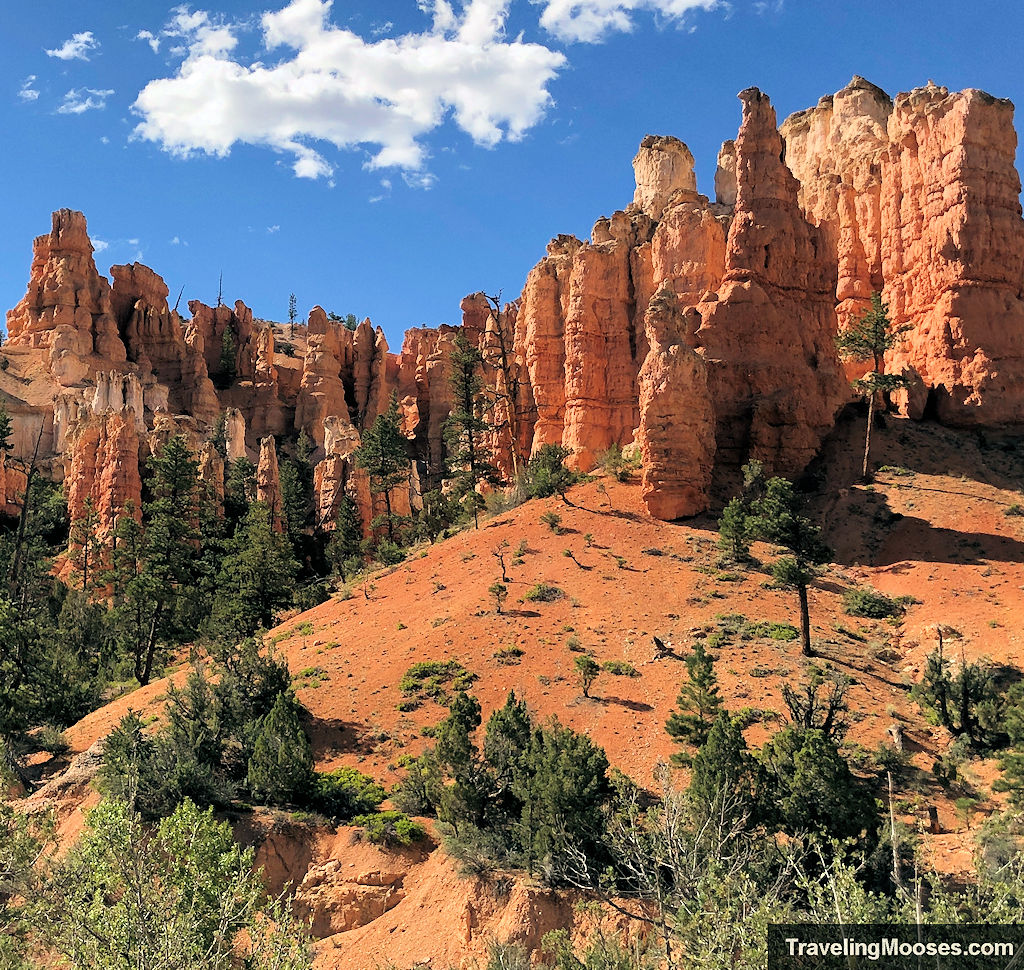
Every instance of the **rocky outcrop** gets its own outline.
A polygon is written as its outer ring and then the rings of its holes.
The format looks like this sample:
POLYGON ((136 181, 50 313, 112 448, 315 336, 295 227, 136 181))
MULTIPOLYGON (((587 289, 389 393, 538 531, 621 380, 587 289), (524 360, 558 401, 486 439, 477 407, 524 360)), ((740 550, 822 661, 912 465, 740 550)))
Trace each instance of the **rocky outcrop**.
POLYGON ((693 155, 684 143, 675 137, 647 135, 642 141, 633 163, 636 186, 633 204, 652 219, 659 220, 676 190, 691 193, 697 192, 693 155))
MULTIPOLYGON (((1024 235, 1010 104, 974 90, 955 94, 932 84, 892 99, 860 77, 845 88, 786 120, 779 132, 770 102, 754 88, 743 93, 743 127, 719 152, 714 202, 697 192, 691 153, 671 136, 646 136, 633 160, 636 188, 632 203, 595 223, 589 240, 558 235, 529 275, 519 299, 503 307, 480 291, 463 298, 461 332, 482 354, 491 459, 508 482, 543 444, 566 446, 576 469, 589 470, 610 445, 640 448, 644 497, 655 516, 685 516, 729 495, 743 462, 758 457, 770 472, 796 476, 814 456, 862 367, 839 368, 833 335, 861 313, 872 292, 881 290, 895 325, 908 328, 903 342, 887 356, 887 368, 906 373, 914 387, 899 402, 911 417, 927 413, 953 424, 1024 425, 1024 235)), ((445 458, 444 425, 452 409, 451 354, 457 327, 411 329, 397 355, 367 319, 353 330, 317 306, 279 357, 274 331, 239 301, 231 307, 190 302, 191 322, 179 317, 158 274, 139 264, 112 267, 113 287, 97 273, 83 215, 61 209, 50 233, 36 240, 27 295, 8 315, 10 337, 0 387, 14 422, 8 476, 37 449, 44 472, 60 479, 72 465, 84 484, 92 452, 111 453, 95 429, 112 421, 131 426, 139 453, 153 452, 173 433, 184 432, 197 453, 211 440, 227 461, 261 454, 266 494, 279 493, 266 440, 307 432, 314 444, 317 522, 329 527, 343 493, 357 500, 366 529, 383 504, 351 457, 365 431, 396 397, 412 464, 409 480, 390 496, 399 513, 417 508, 420 490, 439 487, 445 458)), ((203 472, 214 488, 223 473, 205 450, 203 472)))
POLYGON ((283 532, 285 527, 283 498, 276 445, 273 437, 268 436, 261 439, 258 463, 256 469, 256 500, 264 504, 270 510, 272 526, 275 531, 283 532))
POLYGON ((839 326, 844 329, 869 306, 871 293, 882 290, 882 260, 881 199, 884 160, 890 147, 887 129, 893 101, 883 90, 860 77, 854 77, 848 86, 832 96, 823 97, 816 107, 790 116, 781 127, 788 166, 799 182, 799 200, 806 217, 822 230, 826 249, 821 257, 836 264, 838 274, 836 296, 839 326))
POLYGON ((119 517, 130 503, 136 517, 141 516, 140 441, 133 412, 127 410, 109 411, 86 419, 78 429, 71 447, 70 464, 66 479, 69 513, 72 522, 87 518, 89 509, 95 517, 96 536, 104 537, 111 533, 119 517))
POLYGON ((109 282, 97 273, 84 215, 67 208, 53 213, 51 233, 36 237, 27 295, 7 315, 8 340, 11 345, 47 349, 49 370, 57 381, 66 386, 76 384, 89 373, 91 362, 98 358, 109 364, 123 362, 127 356, 112 312, 109 282))
POLYGON ((753 458, 761 460, 769 474, 797 475, 815 454, 847 393, 834 348, 836 269, 823 255, 823 233, 804 219, 797 202, 798 185, 782 160, 782 143, 769 99, 753 87, 741 93, 743 120, 736 143, 737 199, 727 241, 725 277, 716 294, 696 307, 702 321, 696 338, 708 362, 708 383, 716 420, 716 477, 727 487, 737 478, 740 465, 753 458))
POLYGON ((973 89, 955 93, 932 84, 897 97, 888 123, 889 149, 882 168, 882 254, 883 295, 896 322, 913 327, 891 358, 890 365, 908 367, 930 390, 938 418, 956 425, 1024 424, 1024 222, 1021 215, 1020 181, 1014 165, 1016 147, 1012 103, 973 89))
POLYGON ((111 295, 112 308, 127 349, 127 360, 136 364, 143 375, 150 375, 165 389, 166 407, 177 413, 186 413, 208 422, 213 420, 220 408, 203 354, 187 341, 179 314, 168 307, 168 289, 162 278, 149 268, 139 263, 110 267, 114 282, 111 295))
POLYGON ((667 520, 693 515, 706 508, 715 457, 715 417, 708 389, 707 363, 694 347, 699 318, 693 310, 685 311, 669 283, 664 283, 649 305, 645 315, 645 329, 650 349, 640 373, 640 424, 637 437, 642 459, 642 496, 648 510, 655 517, 667 520))

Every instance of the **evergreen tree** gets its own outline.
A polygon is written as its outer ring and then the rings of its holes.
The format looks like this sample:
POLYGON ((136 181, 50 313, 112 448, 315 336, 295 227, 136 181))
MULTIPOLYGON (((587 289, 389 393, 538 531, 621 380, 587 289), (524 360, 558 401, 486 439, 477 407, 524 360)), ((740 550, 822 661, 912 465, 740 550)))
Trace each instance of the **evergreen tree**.
POLYGON ((533 731, 533 723, 525 701, 517 699, 514 691, 510 691, 503 707, 494 710, 487 722, 484 745, 484 756, 503 788, 510 789, 526 768, 526 763, 533 731))
POLYGON ((819 573, 818 567, 829 560, 830 551, 821 538, 820 530, 802 512, 802 504, 790 482, 777 476, 765 484, 764 493, 752 506, 752 514, 748 520, 752 537, 786 548, 791 554, 780 558, 772 566, 773 577, 779 585, 797 589, 798 594, 801 626, 801 649, 804 656, 812 656, 808 593, 809 585, 819 573))
POLYGON ((13 446, 10 441, 13 430, 11 419, 5 401, 0 401, 0 451, 3 455, 12 450, 13 446))
POLYGON ((68 558, 82 591, 90 591, 101 585, 102 561, 102 544, 98 536, 99 516, 91 495, 85 499, 80 517, 70 527, 68 558))
POLYGON ((600 673, 601 668, 593 658, 586 654, 582 654, 576 657, 574 665, 580 680, 582 692, 585 698, 590 698, 589 690, 600 673))
MULTIPOLYGON (((672 712, 666 723, 666 731, 676 741, 699 749, 706 741, 712 725, 723 709, 714 667, 715 656, 707 651, 703 640, 698 640, 686 660, 688 681, 681 686, 676 702, 679 709, 672 712)), ((673 762, 684 763, 689 759, 677 753, 673 757, 673 762)))
POLYGON ((255 498, 256 490, 256 468, 250 460, 244 457, 239 457, 230 464, 225 483, 224 511, 225 519, 228 524, 228 535, 233 534, 236 526, 245 516, 255 498))
POLYGON ((513 792, 523 805, 518 837, 528 867, 534 872, 540 866, 553 881, 557 881, 567 850, 571 847, 585 853, 599 865, 603 858, 604 808, 611 793, 608 777, 608 760, 603 750, 592 743, 589 738, 555 722, 552 726, 534 732, 529 751, 527 772, 513 785, 513 792))
POLYGON ((300 707, 291 694, 281 693, 258 727, 253 746, 253 752, 248 765, 247 784, 254 797, 268 804, 279 805, 295 804, 308 792, 313 777, 313 760, 311 746, 299 717, 300 707))
POLYGON ((765 799, 774 823, 788 834, 814 833, 837 839, 858 838, 863 832, 873 836, 880 822, 873 797, 853 774, 833 741, 820 730, 790 726, 776 734, 760 751, 759 759, 768 771, 769 796, 765 799))
POLYGON ((289 337, 293 339, 295 324, 297 317, 297 300, 295 292, 289 294, 288 308, 289 330, 289 337))
POLYGON ((475 527, 479 527, 478 514, 484 498, 476 489, 482 483, 496 484, 501 480, 488 456, 486 448, 486 436, 493 429, 484 417, 485 410, 482 396, 484 381, 480 372, 483 358, 479 350, 470 344, 461 330, 454 339, 451 354, 452 374, 450 380, 454 406, 444 426, 444 435, 448 449, 447 460, 447 476, 453 483, 454 491, 471 510, 475 527))
POLYGON ((885 374, 885 353, 897 345, 911 326, 895 327, 889 317, 887 305, 881 300, 881 294, 876 292, 871 294, 871 306, 852 326, 836 335, 836 347, 842 357, 858 361, 871 361, 873 370, 854 384, 868 400, 868 412, 862 468, 862 478, 866 480, 869 476, 871 435, 874 418, 876 398, 906 385, 906 379, 897 375, 885 374))
POLYGON ((572 453, 561 445, 544 444, 530 460, 527 469, 529 496, 539 498, 559 495, 566 504, 570 504, 565 491, 579 480, 579 475, 565 467, 565 461, 572 453))
POLYGON ((237 345, 232 325, 230 323, 225 329, 222 335, 217 378, 218 384, 222 389, 230 386, 234 381, 237 375, 237 345))
POLYGON ((467 773, 478 754, 476 746, 472 740, 472 733, 481 725, 481 707, 478 700, 464 691, 459 691, 450 703, 448 716, 437 729, 435 753, 440 764, 449 771, 452 776, 456 778, 467 773))
POLYGON ((175 644, 191 632, 187 618, 197 612, 197 605, 185 602, 201 593, 202 585, 196 582, 200 548, 198 464, 181 435, 170 438, 160 453, 151 457, 149 463, 151 500, 144 506, 145 530, 141 528, 130 513, 121 515, 116 531, 114 578, 116 610, 121 639, 134 659, 135 675, 142 686, 149 682, 161 648, 175 644))
POLYGON ((367 471, 370 481, 370 489, 373 494, 383 496, 386 511, 384 518, 388 540, 394 544, 396 540, 396 524, 399 518, 392 512, 391 491, 408 480, 411 465, 407 452, 407 441, 401 430, 401 424, 398 409, 397 396, 393 396, 387 411, 378 416, 371 427, 363 431, 362 444, 353 452, 356 463, 367 471))
POLYGON ((1011 749, 1002 756, 999 763, 1003 776, 993 786, 996 790, 1010 792, 1010 802, 1017 807, 1024 806, 1024 686, 1017 684, 1012 687, 1008 693, 1004 722, 1011 749))
POLYGON ((279 610, 290 603, 298 567, 287 539, 273 529, 270 511, 264 503, 254 502, 228 543, 217 578, 217 590, 211 612, 210 627, 222 639, 237 640, 252 635, 258 629, 271 627, 279 610))
POLYGON ((358 571, 361 564, 362 542, 362 522, 356 502, 348 494, 343 494, 339 502, 334 529, 331 533, 327 546, 327 557, 343 581, 347 580, 348 576, 358 571))
POLYGON ((754 818, 758 791, 756 765, 749 752, 739 724, 726 712, 721 712, 715 720, 705 742, 693 758, 691 778, 687 793, 697 827, 709 822, 724 829, 744 825, 754 818))

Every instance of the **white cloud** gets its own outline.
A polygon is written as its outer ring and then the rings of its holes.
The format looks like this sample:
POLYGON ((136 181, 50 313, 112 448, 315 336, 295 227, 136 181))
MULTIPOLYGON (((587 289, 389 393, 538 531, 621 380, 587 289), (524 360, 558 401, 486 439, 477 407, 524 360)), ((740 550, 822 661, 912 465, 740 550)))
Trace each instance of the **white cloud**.
POLYGON ((648 11, 670 22, 681 21, 687 13, 697 9, 708 10, 727 5, 720 0, 543 0, 544 8, 540 21, 542 27, 563 41, 595 43, 602 41, 610 32, 630 32, 634 26, 632 16, 635 12, 648 11))
POLYGON ((89 110, 101 110, 106 107, 107 99, 115 93, 112 89, 104 90, 99 90, 87 88, 70 89, 64 96, 63 100, 56 110, 60 114, 81 114, 89 110))
POLYGON ((92 31, 86 31, 75 34, 60 47, 53 49, 45 49, 47 55, 66 61, 77 59, 88 61, 90 53, 99 49, 100 43, 95 39, 92 31))
POLYGON ((25 80, 19 90, 18 95, 19 99, 24 102, 32 102, 39 98, 40 92, 33 87, 37 79, 36 75, 29 75, 25 80))
POLYGON ((271 226, 267 227, 266 232, 269 234, 274 234, 280 231, 281 226, 276 224, 271 226))
POLYGON ((146 41, 154 53, 158 53, 160 48, 161 38, 157 36, 148 30, 140 30, 137 34, 135 39, 146 41))
POLYGON ((108 249, 110 244, 106 241, 94 237, 91 239, 94 251, 97 254, 101 253, 108 249))
POLYGON ((272 64, 246 63, 234 57, 237 26, 215 25, 206 12, 177 8, 170 29, 185 39, 187 54, 174 76, 151 81, 141 91, 133 108, 141 119, 134 133, 181 157, 200 152, 225 157, 236 143, 266 146, 293 155, 296 177, 329 178, 334 168, 311 144, 328 143, 339 149, 376 146, 368 168, 395 166, 416 174, 414 181, 423 186, 432 180, 423 170, 427 155, 421 139, 451 118, 480 145, 492 146, 504 139, 517 140, 540 121, 551 100, 546 86, 565 64, 565 56, 540 44, 505 40, 504 31, 510 0, 465 0, 458 14, 447 0, 418 0, 419 7, 433 19, 431 29, 370 41, 328 22, 333 0, 292 0, 284 8, 264 14, 261 22, 265 55, 281 58, 272 64))

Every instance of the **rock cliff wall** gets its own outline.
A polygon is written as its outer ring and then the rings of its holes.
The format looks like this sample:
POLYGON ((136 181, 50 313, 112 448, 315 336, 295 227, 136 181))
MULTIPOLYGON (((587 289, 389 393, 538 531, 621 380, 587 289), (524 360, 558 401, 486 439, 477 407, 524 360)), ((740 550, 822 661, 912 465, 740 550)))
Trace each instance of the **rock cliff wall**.
MULTIPOLYGON (((818 449, 863 367, 840 367, 832 345, 835 332, 857 319, 874 291, 882 291, 895 324, 909 329, 886 363, 914 380, 900 404, 911 417, 932 416, 956 425, 1024 425, 1024 239, 1012 104, 975 90, 954 93, 932 84, 894 98, 857 76, 847 87, 777 126, 769 100, 755 88, 744 92, 740 133, 719 152, 714 201, 697 192, 692 154, 672 136, 646 136, 633 160, 636 190, 630 205, 596 221, 589 240, 557 235, 528 276, 519 299, 502 306, 481 292, 462 299, 462 332, 481 352, 493 461, 510 482, 539 446, 560 443, 586 472, 611 445, 640 447, 644 497, 652 514, 666 519, 696 513, 728 495, 743 461, 759 457, 773 473, 798 475, 818 449)), ((142 264, 111 267, 112 284, 97 272, 83 214, 55 211, 50 233, 35 239, 27 294, 7 316, 9 335, 0 391, 13 419, 13 435, 2 468, 4 508, 17 510, 18 488, 33 454, 46 475, 67 479, 74 515, 90 496, 108 530, 119 502, 139 496, 139 461, 176 430, 186 431, 216 492, 226 473, 207 446, 220 426, 229 462, 243 456, 260 465, 263 491, 276 494, 273 467, 280 445, 303 431, 312 440, 317 525, 329 528, 342 493, 355 497, 367 526, 375 513, 366 477, 352 460, 363 431, 396 399, 414 471, 392 500, 398 509, 416 509, 420 491, 439 486, 446 455, 444 427, 452 408, 450 355, 457 327, 411 329, 397 355, 367 319, 353 329, 316 306, 304 327, 274 330, 241 302, 213 307, 191 300, 189 320, 168 305, 168 286, 142 264)))

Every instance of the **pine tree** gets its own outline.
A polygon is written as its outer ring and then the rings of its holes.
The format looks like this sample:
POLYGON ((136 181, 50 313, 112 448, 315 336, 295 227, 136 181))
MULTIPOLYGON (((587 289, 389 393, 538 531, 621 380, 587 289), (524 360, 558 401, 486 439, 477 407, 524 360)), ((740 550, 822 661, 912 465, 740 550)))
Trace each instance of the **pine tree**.
POLYGON ((343 581, 359 569, 361 562, 362 540, 362 523, 357 504, 349 495, 343 494, 339 502, 334 529, 331 533, 327 546, 327 557, 343 581))
POLYGON ((574 665, 580 679, 583 696, 588 699, 590 689, 600 672, 600 667, 594 659, 588 655, 583 654, 576 657, 574 665))
POLYGON ((256 502, 251 507, 227 544, 216 582, 216 593, 211 612, 211 625, 220 637, 237 640, 252 635, 261 627, 268 628, 273 625, 277 611, 291 602, 291 595, 298 567, 287 539, 273 529, 270 511, 264 503, 256 502))
POLYGON ((255 498, 256 490, 256 468, 250 460, 244 457, 239 457, 230 464, 225 483, 224 514, 229 525, 228 534, 233 534, 235 527, 245 516, 255 498))
POLYGON ((80 578, 80 588, 84 591, 90 591, 101 585, 100 576, 102 572, 101 556, 103 547, 98 534, 99 516, 91 495, 84 500, 81 516, 73 522, 70 529, 68 558, 76 576, 80 578))
POLYGON ((772 574, 777 584, 798 590, 801 627, 801 649, 804 656, 812 656, 808 593, 809 585, 819 573, 819 567, 829 561, 830 551, 821 538, 820 529, 802 514, 802 504, 790 482, 777 476, 765 483, 764 494, 751 506, 751 516, 748 520, 752 538, 783 546, 791 553, 776 560, 772 567, 772 574))
POLYGON ((476 487, 482 483, 498 484, 500 478, 488 456, 485 443, 486 435, 493 429, 484 417, 484 403, 481 397, 484 385, 481 369, 483 359, 479 350, 471 345, 461 330, 454 339, 451 354, 452 373, 450 383, 454 401, 454 407, 445 423, 444 434, 448 448, 447 464, 447 477, 452 481, 455 493, 471 508, 475 527, 479 527, 479 512, 483 499, 476 487))
MULTIPOLYGON (((703 640, 698 640, 686 660, 688 681, 681 686, 676 702, 679 710, 672 712, 666 723, 666 731, 676 741, 699 749, 706 741, 712 725, 723 709, 714 667, 715 656, 707 651, 703 640)), ((678 764, 689 760, 677 753, 673 758, 678 764)))
POLYGON ((882 301, 881 294, 876 292, 871 294, 871 306, 850 328, 835 335, 836 347, 842 357, 859 361, 871 361, 873 370, 854 384, 868 400, 868 413, 862 469, 862 478, 866 480, 869 476, 871 435, 877 397, 907 385, 907 380, 903 376, 886 374, 884 359, 886 352, 897 345, 911 326, 895 327, 889 317, 887 305, 882 301))
POLYGON ((408 480, 411 465, 407 452, 407 441, 401 430, 401 424, 398 409, 397 396, 393 396, 387 410, 376 418, 372 426, 363 431, 361 445, 353 452, 356 463, 368 472, 371 491, 376 495, 382 495, 385 505, 385 522, 388 538, 392 543, 396 541, 396 524, 398 517, 392 512, 391 491, 408 480))
POLYGON ((182 436, 174 436, 149 462, 151 500, 144 506, 145 530, 138 524, 130 513, 121 515, 115 532, 114 573, 115 600, 120 638, 133 657, 136 677, 142 686, 149 682, 161 645, 166 647, 180 641, 181 636, 189 632, 187 618, 203 608, 186 602, 202 593, 203 585, 196 582, 200 548, 198 464, 182 436))
POLYGON ((222 335, 219 362, 218 382, 221 388, 227 388, 232 384, 237 375, 237 345, 232 325, 230 323, 225 329, 222 335))
POLYGON ((0 450, 4 455, 14 447, 10 442, 10 438, 13 433, 13 428, 11 419, 5 401, 0 401, 0 450))
POLYGON ((499 783, 503 789, 509 789, 521 776, 525 768, 533 731, 533 723, 525 701, 517 699, 514 691, 510 691, 504 706, 495 710, 491 715, 487 723, 484 744, 484 757, 495 772, 499 783))
POLYGON ((693 758, 691 778, 687 793, 698 829, 706 821, 730 827, 752 819, 756 805, 756 767, 738 723, 726 712, 721 712, 714 721, 705 742, 693 758))
POLYGON ((299 706, 291 694, 281 693, 259 726, 248 766, 247 784, 254 798, 267 804, 278 805, 294 804, 307 792, 313 776, 313 758, 309 740, 302 726, 299 714, 299 706))
POLYGON ((294 330, 297 317, 297 299, 295 293, 290 293, 288 304, 289 332, 289 338, 294 339, 294 330))

